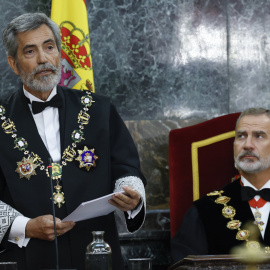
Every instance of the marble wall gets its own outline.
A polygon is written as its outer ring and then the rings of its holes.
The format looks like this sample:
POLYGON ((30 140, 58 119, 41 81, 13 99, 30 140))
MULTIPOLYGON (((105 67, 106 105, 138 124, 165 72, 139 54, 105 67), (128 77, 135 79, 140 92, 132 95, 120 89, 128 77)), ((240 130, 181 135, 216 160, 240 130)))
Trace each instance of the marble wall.
MULTIPOLYGON (((96 92, 109 96, 126 123, 138 147, 143 171, 148 179, 147 194, 148 208, 146 224, 138 238, 147 239, 151 231, 156 238, 157 232, 162 232, 160 239, 169 239, 169 200, 168 135, 170 130, 191 125, 224 114, 240 111, 251 106, 270 107, 270 67, 269 63, 270 55, 269 35, 270 15, 270 0, 253 1, 247 0, 86 0, 88 13, 95 84, 96 92)), ((19 14, 26 12, 42 11, 50 15, 51 0, 0 0, 0 28, 3 29, 7 22, 19 14)), ((0 94, 5 95, 16 90, 20 82, 12 73, 6 62, 6 58, 2 45, 0 51, 0 70, 2 78, 0 82, 0 94)), ((152 257, 157 261, 157 253, 150 251, 152 257)), ((169 256, 166 252, 164 262, 168 264, 169 256)), ((124 233, 119 230, 125 241, 129 241, 124 233)))

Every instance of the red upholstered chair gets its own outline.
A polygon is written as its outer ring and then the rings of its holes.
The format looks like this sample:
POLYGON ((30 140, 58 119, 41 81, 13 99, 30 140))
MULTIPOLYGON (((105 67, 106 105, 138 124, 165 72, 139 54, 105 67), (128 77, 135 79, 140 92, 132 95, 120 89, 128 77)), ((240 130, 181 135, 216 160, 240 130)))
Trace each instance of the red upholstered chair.
POLYGON ((238 173, 234 166, 233 153, 233 146, 235 123, 240 113, 235 113, 222 116, 188 127, 171 130, 169 136, 169 171, 170 193, 170 208, 171 230, 171 238, 175 234, 180 227, 183 217, 186 212, 191 206, 193 201, 211 191, 222 188, 226 184, 230 182, 232 178, 238 173))

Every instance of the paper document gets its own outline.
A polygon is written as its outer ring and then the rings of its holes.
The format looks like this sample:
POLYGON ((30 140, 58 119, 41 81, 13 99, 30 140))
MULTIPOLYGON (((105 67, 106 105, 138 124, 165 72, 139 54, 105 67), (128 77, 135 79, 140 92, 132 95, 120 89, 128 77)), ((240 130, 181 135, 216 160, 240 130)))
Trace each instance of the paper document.
MULTIPOLYGON (((116 210, 116 207, 112 205, 108 202, 112 197, 115 193, 112 193, 105 196, 89 201, 81 203, 74 211, 61 221, 71 221, 75 222, 84 220, 109 214, 115 210, 116 210)), ((116 192, 119 193, 124 193, 124 191, 119 191, 121 192, 116 192)))

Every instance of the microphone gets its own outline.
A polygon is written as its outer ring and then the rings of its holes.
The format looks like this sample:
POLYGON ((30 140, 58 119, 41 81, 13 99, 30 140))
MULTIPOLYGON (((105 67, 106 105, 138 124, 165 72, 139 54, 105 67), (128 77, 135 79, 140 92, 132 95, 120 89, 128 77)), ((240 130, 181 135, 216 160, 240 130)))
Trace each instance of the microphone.
POLYGON ((56 226, 55 208, 55 207, 53 199, 53 187, 52 170, 52 162, 51 158, 48 158, 48 171, 50 179, 51 195, 52 206, 53 216, 54 227, 55 239, 56 258, 56 270, 59 270, 59 262, 58 245, 57 235, 56 226))
MULTIPOLYGON (((55 208, 53 197, 53 187, 52 170, 52 162, 51 158, 48 158, 48 170, 50 181, 52 204, 53 219, 54 225, 55 241, 56 257, 56 270, 75 270, 77 269, 60 269, 59 266, 59 262, 58 245, 57 233, 56 226, 55 208)), ((55 270, 55 269, 40 269, 43 270, 55 270)))

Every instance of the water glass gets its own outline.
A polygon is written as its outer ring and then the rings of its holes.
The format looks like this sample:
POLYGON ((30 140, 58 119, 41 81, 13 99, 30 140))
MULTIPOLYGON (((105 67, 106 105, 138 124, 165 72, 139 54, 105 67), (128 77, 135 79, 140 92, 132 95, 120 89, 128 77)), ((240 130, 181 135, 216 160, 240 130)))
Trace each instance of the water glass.
POLYGON ((129 259, 128 262, 128 270, 152 270, 152 262, 151 258, 135 258, 133 259, 129 259))

